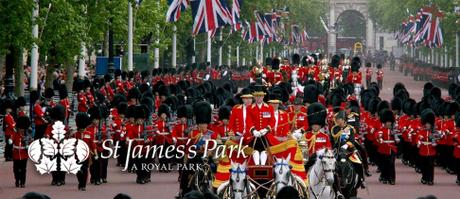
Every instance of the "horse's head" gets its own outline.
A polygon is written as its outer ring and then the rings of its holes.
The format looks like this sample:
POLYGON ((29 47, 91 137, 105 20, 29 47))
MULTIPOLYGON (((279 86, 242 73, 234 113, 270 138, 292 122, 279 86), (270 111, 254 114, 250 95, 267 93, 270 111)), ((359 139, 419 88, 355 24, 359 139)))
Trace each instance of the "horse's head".
POLYGON ((247 177, 246 179, 247 171, 247 164, 245 161, 243 164, 231 162, 231 169, 229 170, 231 177, 230 175, 230 180, 231 192, 232 192, 234 196, 233 198, 243 198, 247 183, 247 177))
POLYGON ((275 164, 273 165, 274 169, 273 170, 275 178, 276 191, 278 192, 284 187, 289 185, 292 186, 291 182, 290 180, 292 176, 291 171, 292 166, 289 163, 291 157, 290 153, 285 159, 283 158, 274 158, 275 160, 275 164))
POLYGON ((337 169, 337 173, 339 177, 340 181, 340 185, 343 187, 347 186, 351 181, 350 179, 354 178, 353 177, 353 171, 352 173, 353 167, 351 162, 349 159, 349 155, 350 157, 351 153, 344 149, 339 149, 337 156, 337 163, 336 167, 337 169))
POLYGON ((336 160, 332 151, 332 150, 327 149, 323 149, 318 151, 317 152, 317 162, 319 162, 321 164, 324 175, 328 183, 328 184, 332 185, 334 181, 334 175, 336 160))

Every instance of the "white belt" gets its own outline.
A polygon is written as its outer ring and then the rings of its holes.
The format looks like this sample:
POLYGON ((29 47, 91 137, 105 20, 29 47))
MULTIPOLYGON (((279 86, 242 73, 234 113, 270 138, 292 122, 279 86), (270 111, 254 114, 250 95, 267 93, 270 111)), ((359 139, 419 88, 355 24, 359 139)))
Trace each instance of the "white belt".
POLYGON ((144 141, 146 139, 142 138, 136 138, 133 140, 138 141, 144 141))
POLYGON ((15 145, 13 145, 13 148, 16 149, 26 149, 26 147, 19 146, 15 145))
POLYGON ((431 142, 421 142, 421 144, 428 145, 434 144, 431 142))
POLYGON ((384 140, 381 142, 386 143, 394 143, 396 141, 392 140, 384 140))

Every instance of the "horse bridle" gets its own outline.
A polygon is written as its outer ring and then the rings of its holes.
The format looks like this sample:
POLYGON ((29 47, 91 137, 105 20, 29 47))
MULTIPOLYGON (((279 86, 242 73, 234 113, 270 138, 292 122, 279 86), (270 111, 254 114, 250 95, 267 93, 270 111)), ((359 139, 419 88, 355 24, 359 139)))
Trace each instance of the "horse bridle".
MULTIPOLYGON (((247 170, 242 170, 239 166, 236 170, 230 169, 230 174, 236 173, 237 175, 238 173, 236 180, 236 182, 239 182, 240 180, 240 175, 238 174, 246 174, 247 172, 247 170)), ((234 192, 239 193, 244 193, 246 187, 248 183, 247 184, 247 179, 246 177, 243 179, 245 186, 246 184, 245 188, 241 189, 234 189, 232 183, 230 183, 231 190, 234 192)))
MULTIPOLYGON (((326 173, 334 172, 335 168, 328 169, 324 169, 325 160, 324 162, 323 159, 323 158, 334 159, 334 157, 332 156, 319 156, 318 158, 320 159, 322 167, 323 173, 323 175, 322 176, 318 176, 317 172, 313 168, 313 171, 317 179, 319 179, 317 184, 313 185, 314 186, 315 186, 322 182, 325 177, 326 173), (319 178, 320 177, 322 178, 319 178)), ((312 192, 315 198, 317 198, 322 195, 326 187, 327 186, 324 186, 320 194, 318 196, 311 187, 313 186, 309 186, 310 191, 312 192)))
MULTIPOLYGON (((286 182, 282 181, 275 182, 275 186, 279 185, 277 184, 282 184, 286 186, 290 185, 287 183, 289 183, 289 179, 292 175, 291 176, 291 172, 292 171, 288 170, 288 174, 286 176, 286 182)), ((279 162, 278 164, 278 162, 273 165, 274 168, 278 166, 281 166, 281 168, 279 172, 280 175, 281 173, 284 165, 285 166, 292 167, 287 163, 283 162, 279 162)))

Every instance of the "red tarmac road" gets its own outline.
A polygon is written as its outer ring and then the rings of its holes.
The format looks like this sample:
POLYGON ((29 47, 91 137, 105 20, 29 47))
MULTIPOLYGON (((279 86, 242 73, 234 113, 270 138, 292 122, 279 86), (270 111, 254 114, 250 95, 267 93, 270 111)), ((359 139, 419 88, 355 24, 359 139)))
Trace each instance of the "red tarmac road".
MULTIPOLYGON (((28 192, 32 191, 44 193, 54 199, 71 199, 98 198, 109 199, 121 192, 127 194, 136 199, 172 199, 178 190, 179 185, 177 181, 178 176, 177 172, 172 172, 167 174, 161 173, 152 173, 152 183, 144 185, 139 185, 135 183, 135 175, 124 172, 121 172, 121 168, 115 167, 115 161, 111 160, 109 164, 108 184, 98 185, 100 186, 88 185, 86 192, 77 191, 77 178, 73 175, 67 175, 66 185, 60 187, 50 186, 51 179, 51 175, 39 175, 30 161, 28 167, 26 188, 15 188, 13 175, 12 162, 4 162, 0 163, 0 199, 9 199, 18 198, 28 192)), ((435 182, 434 186, 428 186, 420 184, 420 179, 421 175, 416 173, 412 168, 403 165, 397 160, 396 167, 397 178, 396 185, 384 185, 378 182, 378 175, 375 171, 375 167, 371 169, 373 176, 367 179, 367 189, 363 189, 359 190, 359 197, 369 199, 413 199, 431 194, 436 196, 440 199, 452 199, 460 197, 460 186, 455 185, 455 176, 449 175, 440 169, 436 169, 435 174, 435 182)), ((415 82, 409 77, 404 77, 400 72, 392 72, 385 68, 384 87, 380 97, 387 100, 391 100, 393 85, 397 82, 403 82, 411 95, 412 98, 419 100, 422 95, 422 90, 424 82, 415 82)), ((443 95, 447 95, 447 91, 443 89, 443 95)))

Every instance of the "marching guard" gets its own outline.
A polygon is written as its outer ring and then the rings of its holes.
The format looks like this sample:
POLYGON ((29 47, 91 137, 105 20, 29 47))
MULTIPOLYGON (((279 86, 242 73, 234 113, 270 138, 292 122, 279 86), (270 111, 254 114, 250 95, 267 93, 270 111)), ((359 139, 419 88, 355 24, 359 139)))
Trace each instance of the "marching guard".
POLYGON ((82 162, 80 170, 77 174, 78 184, 78 189, 82 191, 85 191, 87 182, 89 165, 92 160, 92 156, 97 155, 97 147, 95 143, 93 142, 94 138, 94 134, 91 132, 86 130, 86 129, 91 122, 90 116, 87 113, 83 112, 78 112, 75 119, 76 122, 77 130, 73 136, 77 139, 83 140, 88 146, 90 151, 89 159, 88 157, 84 162, 82 162))
POLYGON ((13 164, 13 168, 15 179, 15 186, 23 188, 25 187, 26 179, 27 162, 29 157, 28 154, 28 145, 32 142, 32 138, 29 133, 30 119, 26 116, 21 116, 17 118, 16 132, 9 138, 8 142, 13 145, 12 154, 13 164))
MULTIPOLYGON (((9 140, 13 136, 16 131, 16 122, 12 114, 14 106, 14 102, 10 99, 6 99, 4 100, 3 101, 3 105, 5 113, 4 119, 3 122, 4 122, 3 126, 4 130, 5 140, 9 140)), ((12 161, 12 152, 13 146, 10 142, 6 142, 5 144, 5 148, 4 153, 5 161, 12 161)))

